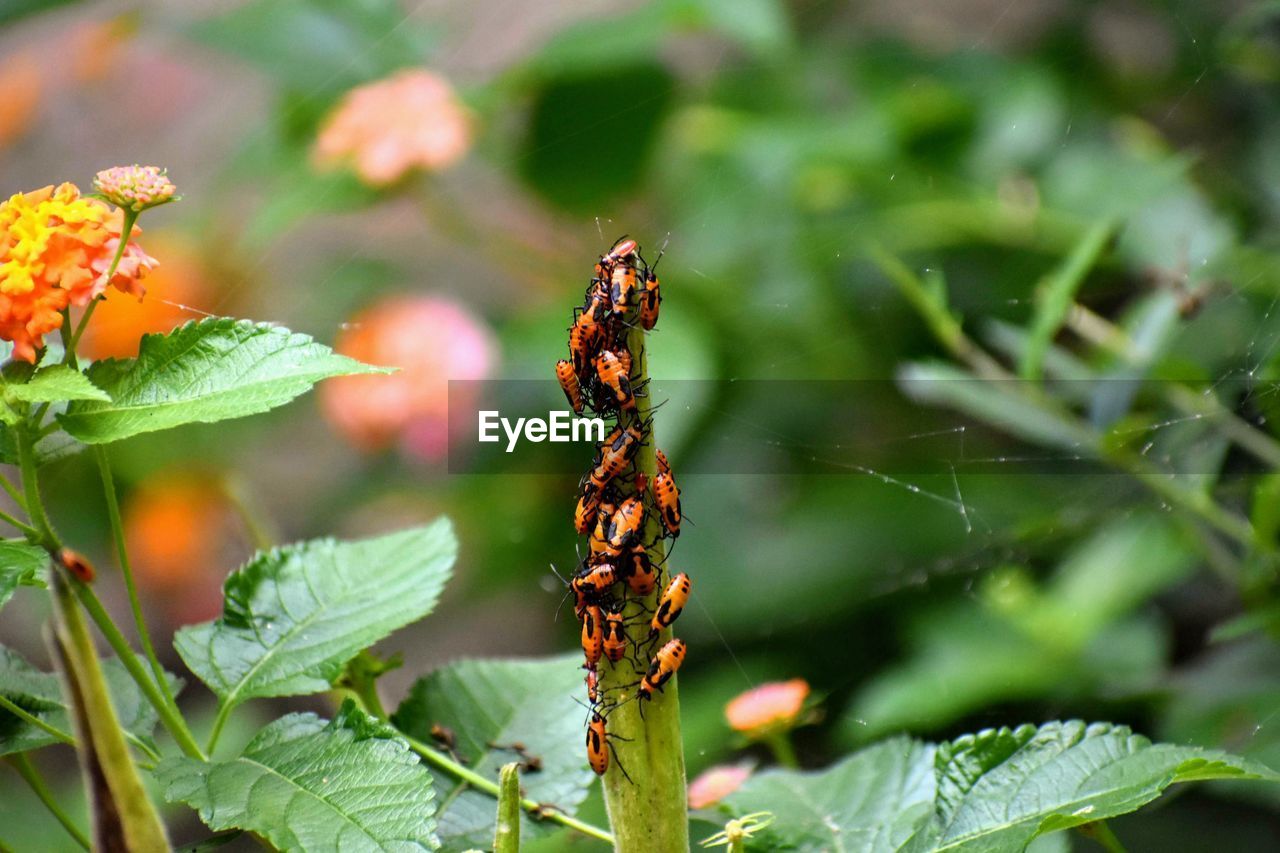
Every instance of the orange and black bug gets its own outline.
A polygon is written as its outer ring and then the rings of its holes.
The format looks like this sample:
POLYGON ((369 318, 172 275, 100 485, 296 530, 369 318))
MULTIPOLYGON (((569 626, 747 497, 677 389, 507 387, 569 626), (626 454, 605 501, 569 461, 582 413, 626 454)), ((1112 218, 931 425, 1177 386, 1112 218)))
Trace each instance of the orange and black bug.
POLYGON ((613 757, 619 769, 629 781, 632 781, 618 757, 612 745, 611 740, 622 740, 627 741, 631 739, 608 733, 605 720, 597 711, 593 711, 588 727, 586 742, 589 763, 593 771, 598 775, 603 776, 608 769, 610 761, 609 753, 613 751, 613 757))
POLYGON ((631 307, 633 296, 637 289, 637 273, 635 267, 624 260, 616 264, 611 270, 609 291, 612 314, 617 315, 623 315, 631 307))
POLYGON ((661 648, 653 658, 648 671, 641 681, 637 693, 637 700, 651 699, 654 691, 661 691, 665 685, 679 669, 685 658, 687 647, 683 640, 673 639, 661 648))
POLYGON ((95 579, 96 573, 92 564, 80 553, 69 548, 62 548, 58 553, 58 560, 65 569, 82 582, 89 583, 95 579))
POLYGON ((691 589, 691 582, 689 576, 682 572, 673 577, 659 598, 658 607, 652 618, 651 623, 650 637, 656 636, 662 629, 670 626, 679 616, 687 603, 691 589))
POLYGON ((665 452, 659 447, 656 451, 656 459, 659 473, 671 474, 671 469, 665 452))
POLYGON ((652 330, 658 321, 660 305, 662 300, 659 281, 653 269, 648 269, 646 273, 645 285, 640 298, 640 321, 643 329, 652 330))
POLYGON ((621 612, 616 610, 611 610, 603 613, 603 652, 608 659, 615 663, 620 661, 625 656, 627 644, 624 618, 621 612))
POLYGON ((652 489, 658 513, 663 526, 673 539, 679 535, 682 515, 679 491, 672 476, 669 472, 658 473, 653 482, 652 489))
POLYGON ((614 548, 610 543, 613 517, 616 512, 617 505, 609 501, 603 501, 597 515, 596 524, 589 538, 588 545, 589 559, 617 557, 622 549, 614 548))
POLYGON ((569 330, 569 346, 575 371, 581 378, 589 375, 592 359, 602 344, 605 333, 604 316, 607 310, 604 299, 599 296, 593 296, 578 314, 569 330))
POLYGON ((581 644, 589 669, 594 667, 599 661, 603 653, 605 638, 604 625, 601 619, 601 609, 597 606, 587 606, 582 617, 581 644))
POLYGON ((573 363, 568 360, 561 359, 557 361, 555 367, 557 378, 573 411, 577 414, 582 415, 584 408, 582 390, 573 363))
POLYGON ((619 345, 612 348, 611 350, 617 357, 622 366, 623 372, 626 376, 630 377, 632 365, 632 357, 630 352, 625 345, 619 345))
POLYGON ((609 481, 621 474, 634 456, 644 436, 637 426, 633 425, 625 431, 615 430, 601 447, 598 463, 587 476, 587 480, 599 489, 603 489, 609 481))
POLYGON ((612 564, 602 563, 591 567, 574 577, 571 583, 572 590, 589 605, 596 604, 604 600, 613 584, 618 580, 616 569, 612 564))
POLYGON ((597 705, 599 700, 599 687, 598 670, 593 666, 587 668, 587 674, 585 678, 589 703, 593 706, 597 705))
POLYGON ((577 532, 581 534, 587 534, 591 529, 591 525, 599 510, 602 499, 602 493, 592 481, 585 486, 577 504, 574 521, 577 532))
POLYGON ((607 350, 598 354, 595 360, 596 372, 601 382, 609 391, 613 403, 625 410, 634 410, 636 406, 628 374, 624 369, 621 361, 615 353, 607 350))
POLYGON ((639 497, 632 497, 625 500, 615 511, 611 524, 607 531, 608 535, 608 546, 619 551, 630 546, 640 534, 645 520, 645 510, 643 502, 639 497))
POLYGON ((636 253, 639 249, 637 242, 631 239, 620 238, 607 254, 602 255, 597 266, 598 273, 602 273, 624 259, 636 253))
POLYGON ((658 569, 652 565, 646 546, 641 542, 637 542, 632 547, 627 555, 626 570, 626 582, 633 592, 639 595, 648 595, 656 587, 658 576, 658 569))

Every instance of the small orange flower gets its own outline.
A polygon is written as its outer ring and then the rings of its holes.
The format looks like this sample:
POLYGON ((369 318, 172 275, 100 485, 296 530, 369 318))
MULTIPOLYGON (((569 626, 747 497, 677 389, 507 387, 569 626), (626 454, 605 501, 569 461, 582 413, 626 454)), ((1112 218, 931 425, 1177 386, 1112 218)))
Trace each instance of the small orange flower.
POLYGON ((753 774, 753 767, 749 764, 721 765, 713 766, 696 777, 688 786, 688 804, 691 809, 706 808, 713 805, 738 789, 753 774))
POLYGON ((34 51, 13 52, 0 61, 0 92, 5 93, 0 99, 0 150, 23 135, 30 129, 38 109, 45 86, 39 61, 34 51))
POLYGON ((436 462, 447 454, 449 437, 449 380, 478 380, 488 378, 496 360, 496 344, 489 328, 462 306, 440 297, 397 296, 379 302, 354 317, 335 343, 338 352, 366 363, 401 368, 395 374, 336 377, 321 386, 320 396, 324 414, 352 443, 365 450, 379 450, 398 442, 412 455, 436 462))
POLYGON ((55 189, 51 186, 29 193, 18 193, 0 204, 0 338, 14 342, 14 357, 34 363, 37 349, 43 345, 43 336, 62 325, 59 312, 71 305, 84 306, 109 285, 140 296, 143 291, 140 281, 157 263, 131 241, 109 283, 105 277, 121 240, 123 212, 94 199, 82 198, 77 187, 66 182, 55 189))
POLYGON ((227 567, 243 557, 247 549, 242 526, 233 505, 211 477, 188 473, 169 473, 148 479, 129 495, 124 507, 125 538, 139 582, 152 594, 165 601, 175 621, 189 622, 210 618, 218 609, 218 591, 227 567))
POLYGON ((472 136, 471 118, 445 79, 425 69, 409 69, 382 80, 358 87, 347 94, 321 129, 314 150, 315 162, 323 169, 349 162, 363 181, 375 187, 394 183, 415 168, 435 171, 443 169, 461 159, 470 147, 472 136))
POLYGON ((783 682, 774 682, 763 684, 736 697, 726 706, 725 715, 731 727, 755 739, 773 732, 791 729, 798 720, 811 689, 805 680, 799 678, 783 682))

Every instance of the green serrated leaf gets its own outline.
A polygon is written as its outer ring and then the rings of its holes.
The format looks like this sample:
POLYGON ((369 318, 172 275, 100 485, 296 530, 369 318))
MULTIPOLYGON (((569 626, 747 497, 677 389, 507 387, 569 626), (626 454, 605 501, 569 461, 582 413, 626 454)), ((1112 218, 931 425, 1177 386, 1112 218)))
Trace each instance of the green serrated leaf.
POLYGON ((457 555, 457 542, 447 518, 427 526, 354 542, 319 540, 261 552, 226 580, 223 616, 215 621, 185 628, 177 633, 174 644, 187 666, 217 694, 227 709, 249 698, 313 693, 326 690, 353 656, 393 631, 427 615, 433 609, 457 555))
MULTIPOLYGON (((69 733, 72 727, 57 674, 41 672, 11 649, 0 646, 0 694, 53 727, 69 733)), ((149 740, 158 722, 158 718, 152 705, 142 696, 133 680, 119 660, 112 658, 103 661, 102 670, 120 723, 130 733, 145 741, 149 740)), ((0 708, 0 755, 40 748, 57 742, 53 736, 0 708)), ((181 690, 182 680, 170 675, 170 685, 175 695, 181 690)))
POLYGON ((853 754, 825 771, 811 773, 771 770, 752 777, 741 789, 728 797, 725 804, 736 815, 765 811, 772 812, 777 820, 768 828, 768 835, 804 851, 856 850, 868 853, 891 853, 902 849, 929 817, 935 800, 934 747, 904 738, 895 738, 853 754))
POLYGON ((196 422, 210 423, 267 411, 293 399, 324 378, 348 374, 385 372, 340 355, 307 336, 275 326, 223 317, 190 322, 167 334, 143 336, 137 359, 97 361, 88 371, 89 379, 110 396, 110 401, 75 401, 58 419, 69 434, 86 443, 103 443, 196 422))
POLYGON ((37 371, 30 380, 22 384, 7 384, 4 388, 4 396, 11 400, 31 403, 85 400, 108 402, 112 399, 106 392, 96 386, 82 373, 66 365, 54 365, 37 371))
POLYGON ((901 853, 1021 853, 1037 836, 1131 812, 1159 796, 1170 784, 1211 779, 1257 779, 1280 782, 1280 775, 1261 764, 1220 751, 1154 743, 1118 725, 1069 721, 985 731, 933 747, 904 739, 887 741, 857 753, 822 772, 771 771, 756 776, 724 801, 724 809, 737 816, 766 809, 777 817, 765 835, 801 852, 847 849, 901 853))
POLYGON ((43 549, 20 540, 0 540, 0 607, 4 606, 20 585, 36 585, 38 574, 49 564, 48 553, 43 549))
MULTIPOLYGON (((465 661, 443 668, 418 681, 391 719, 398 729, 430 745, 432 725, 441 725, 456 734, 455 751, 472 770, 494 780, 504 764, 525 759, 507 746, 522 743, 526 754, 541 759, 541 770, 525 774, 522 779, 526 796, 573 814, 594 778, 587 765, 583 749, 585 712, 574 699, 582 692, 581 657, 563 656, 549 659, 518 661, 465 661)), ((448 849, 487 848, 493 841, 495 800, 453 779, 436 776, 440 798, 439 833, 448 849)), ((557 827, 522 816, 521 836, 525 838, 543 835, 557 827)))
POLYGON ((216 831, 238 828, 258 833, 280 850, 405 851, 436 849, 434 792, 431 775, 393 730, 362 713, 348 699, 334 719, 328 723, 312 714, 289 714, 262 729, 235 760, 207 763, 180 756, 163 761, 155 771, 169 802, 181 801, 197 809, 204 823, 216 831))
POLYGON ((916 849, 997 853, 1020 851, 1039 834, 1131 812, 1159 796, 1167 786, 1179 782, 1227 778, 1254 778, 1280 781, 1280 776, 1262 765, 1222 752, 1165 744, 1154 744, 1125 727, 1069 721, 984 731, 940 746, 937 755, 938 797, 927 846, 916 849))

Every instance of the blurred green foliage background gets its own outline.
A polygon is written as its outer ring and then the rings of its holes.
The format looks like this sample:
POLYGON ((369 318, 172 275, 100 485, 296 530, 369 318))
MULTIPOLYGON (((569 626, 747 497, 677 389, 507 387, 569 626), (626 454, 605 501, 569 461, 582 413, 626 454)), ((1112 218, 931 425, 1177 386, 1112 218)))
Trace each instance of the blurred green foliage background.
MULTIPOLYGON (((803 676, 822 698, 823 721, 798 733, 801 762, 820 767, 854 745, 898 731, 939 738, 988 726, 1074 717, 1119 721, 1153 737, 1237 751, 1280 768, 1280 612, 1276 583, 1280 448, 1275 415, 1279 351, 1280 7, 1268 2, 926 0, 859 2, 685 0, 633 3, 222 0, 144 5, 63 3, 0 5, 0 169, 7 193, 89 176, 117 162, 167 165, 186 200, 147 216, 142 243, 172 271, 151 286, 165 324, 211 312, 271 320, 331 341, 362 325, 360 312, 396 294, 449 299, 497 342, 490 378, 548 379, 595 256, 625 231, 654 253, 664 243, 662 320, 648 347, 656 380, 713 380, 690 405, 663 409, 656 429, 677 470, 691 520, 672 559, 695 578, 695 601, 680 622, 692 652, 681 679, 690 772, 733 758, 743 747, 722 719, 726 701, 762 679, 803 676), (472 115, 474 140, 462 161, 379 188, 316 166, 312 150, 327 118, 351 89, 418 66, 449 80, 472 115), (868 434, 923 470, 938 446, 919 437, 922 406, 987 422, 1009 437, 949 474, 879 472, 865 463, 868 434), (838 406, 805 412, 777 402, 779 381, 868 380, 856 431, 838 406), (1046 462, 1095 461, 1091 474, 1006 458, 1031 445, 1046 462), (728 453, 759 455, 764 473, 738 474, 728 453), (901 376, 981 379, 960 384, 895 382, 901 376)), ((262 537, 279 541, 384 530, 445 512, 458 522, 464 558, 439 614, 383 644, 408 662, 384 682, 394 698, 431 666, 464 656, 523 656, 573 648, 576 635, 547 564, 573 561, 573 475, 451 474, 439 455, 351 441, 313 397, 251 421, 142 437, 113 449, 139 549, 152 551, 148 606, 169 627, 216 613, 220 580, 262 537), (243 522, 243 507, 267 519, 255 533, 243 522)), ((1275 791, 1208 785, 1115 824, 1131 850, 1276 849, 1280 836, 1275 791)), ((52 471, 54 512, 68 539, 108 566, 109 541, 89 463, 72 457, 52 471)), ((62 842, 18 793, 0 799, 5 838, 43 850, 62 842)), ((39 608, 8 607, 0 640, 42 661, 39 608)), ((452 343, 423 340, 403 357, 438 397, 450 373, 431 360, 452 343)), ((124 336, 143 322, 121 315, 124 336)))

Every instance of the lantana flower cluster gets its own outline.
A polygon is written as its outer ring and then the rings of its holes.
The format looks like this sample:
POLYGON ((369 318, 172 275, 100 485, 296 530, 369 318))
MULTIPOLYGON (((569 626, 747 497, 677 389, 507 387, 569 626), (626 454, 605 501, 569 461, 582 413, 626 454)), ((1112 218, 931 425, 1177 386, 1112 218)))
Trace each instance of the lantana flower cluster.
POLYGON ((126 213, 99 200, 83 197, 75 185, 67 183, 15 195, 0 204, 0 338, 14 344, 13 358, 34 362, 45 335, 61 327, 63 310, 71 306, 84 306, 111 286, 141 298, 144 291, 141 281, 157 263, 136 244, 122 235, 126 213), (123 239, 127 241, 114 270, 110 271, 123 239))

